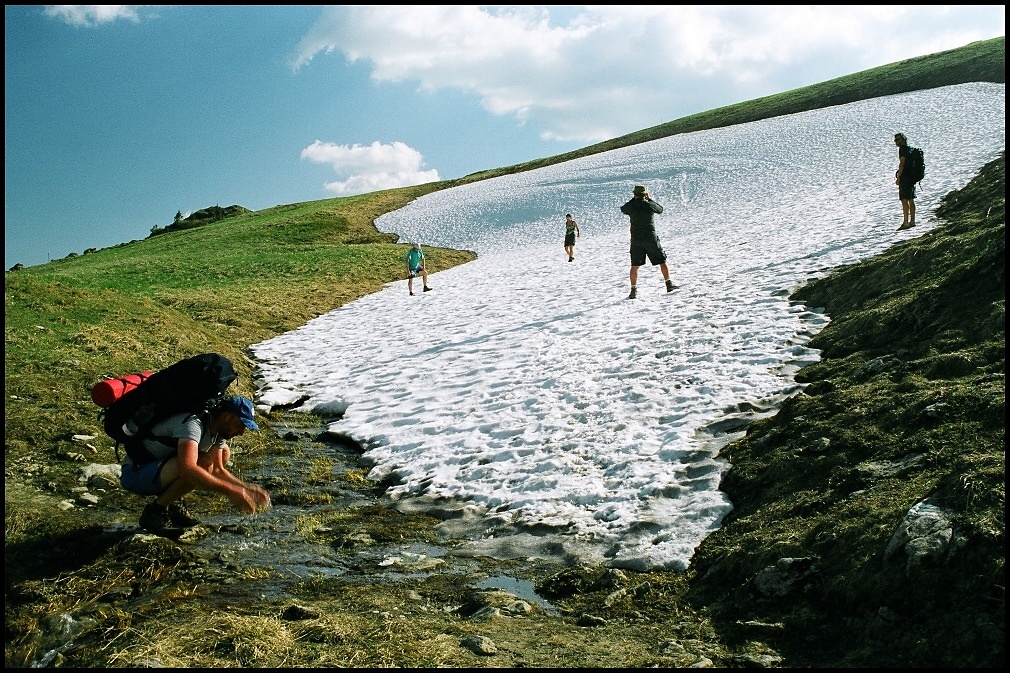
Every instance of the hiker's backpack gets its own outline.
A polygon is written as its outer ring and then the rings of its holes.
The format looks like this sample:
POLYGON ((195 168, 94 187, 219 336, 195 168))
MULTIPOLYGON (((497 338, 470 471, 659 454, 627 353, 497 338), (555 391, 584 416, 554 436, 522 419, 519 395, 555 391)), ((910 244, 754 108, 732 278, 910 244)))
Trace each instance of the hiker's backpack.
MULTIPOLYGON (((138 465, 155 459, 144 446, 143 439, 153 437, 152 427, 175 414, 189 413, 205 416, 224 399, 226 389, 237 378, 231 360, 214 352, 187 358, 142 378, 140 374, 121 377, 127 383, 122 386, 113 385, 113 389, 122 389, 121 395, 98 413, 105 432, 116 442, 116 454, 119 459, 119 447, 123 446, 127 454, 138 465)), ((96 389, 108 382, 104 381, 96 385, 91 393, 97 404, 96 389)), ((98 398, 105 399, 100 392, 98 398)))
POLYGON ((924 154, 922 148, 911 147, 909 154, 906 158, 905 170, 909 172, 913 182, 918 183, 924 178, 925 172, 925 167, 924 154))

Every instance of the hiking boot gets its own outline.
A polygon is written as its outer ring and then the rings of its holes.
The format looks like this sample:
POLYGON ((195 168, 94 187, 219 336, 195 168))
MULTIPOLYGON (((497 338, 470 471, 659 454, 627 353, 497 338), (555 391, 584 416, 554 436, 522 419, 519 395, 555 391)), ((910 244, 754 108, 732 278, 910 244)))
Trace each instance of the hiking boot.
POLYGON ((630 295, 629 293, 628 299, 635 299, 637 296, 637 288, 631 288, 630 295))
POLYGON ((182 528, 173 523, 168 508, 164 508, 153 502, 145 506, 139 521, 141 527, 154 534, 165 537, 176 538, 182 534, 183 530, 182 528))
POLYGON ((424 286, 423 291, 426 292, 430 291, 433 289, 427 286, 424 286))
POLYGON ((667 280, 666 283, 666 288, 667 292, 671 292, 676 289, 678 289, 678 286, 673 283, 672 280, 667 280))
POLYGON ((568 261, 571 262, 575 261, 574 260, 574 257, 572 256, 570 256, 568 261))
POLYGON ((409 292, 409 296, 414 296, 414 293, 413 292, 409 292))
POLYGON ((191 528, 199 524, 200 520, 193 516, 186 506, 183 500, 181 499, 170 504, 167 509, 169 517, 172 523, 182 528, 191 528))

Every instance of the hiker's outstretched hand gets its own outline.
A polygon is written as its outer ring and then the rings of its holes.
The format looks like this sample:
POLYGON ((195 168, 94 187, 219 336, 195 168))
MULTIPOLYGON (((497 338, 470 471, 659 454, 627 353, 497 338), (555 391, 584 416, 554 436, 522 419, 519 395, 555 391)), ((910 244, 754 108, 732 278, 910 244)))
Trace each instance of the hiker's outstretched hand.
POLYGON ((268 492, 258 486, 250 484, 246 484, 240 491, 231 497, 234 506, 241 512, 245 514, 251 514, 268 509, 270 505, 270 497, 268 492))
POLYGON ((268 510, 271 504, 269 493, 264 489, 255 485, 250 485, 249 488, 253 494, 253 496, 255 503, 255 510, 258 512, 268 510))

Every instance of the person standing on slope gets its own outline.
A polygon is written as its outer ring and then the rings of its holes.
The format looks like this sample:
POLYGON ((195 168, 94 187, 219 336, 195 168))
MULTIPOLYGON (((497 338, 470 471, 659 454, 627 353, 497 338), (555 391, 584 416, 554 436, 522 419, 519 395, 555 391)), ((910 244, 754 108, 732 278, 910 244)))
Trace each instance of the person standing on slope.
POLYGON ((645 186, 638 185, 633 188, 633 198, 620 207, 621 212, 630 217, 630 256, 631 260, 630 277, 631 290, 628 299, 635 299, 637 295, 637 282, 639 268, 645 264, 646 258, 654 265, 659 265, 668 293, 678 288, 671 280, 666 255, 660 243, 654 224, 654 215, 663 213, 663 206, 651 199, 645 186))
POLYGON ((408 289, 410 297, 414 294, 412 289, 414 277, 421 274, 423 283, 423 291, 427 292, 431 290, 427 283, 428 273, 426 269, 424 254, 420 246, 417 242, 413 242, 406 255, 407 272, 408 280, 408 289))
POLYGON ((568 262, 574 262, 574 248, 577 237, 580 237, 580 231, 577 223, 569 212, 566 216, 565 227, 564 248, 569 258, 568 262))
POLYGON ((898 149, 899 164, 895 174, 895 183, 899 189, 899 198, 901 203, 903 215, 903 221, 898 230, 904 230, 915 226, 915 191, 916 181, 911 171, 904 171, 909 164, 909 157, 911 153, 911 149, 908 144, 906 136, 902 133, 895 133, 894 142, 898 149))

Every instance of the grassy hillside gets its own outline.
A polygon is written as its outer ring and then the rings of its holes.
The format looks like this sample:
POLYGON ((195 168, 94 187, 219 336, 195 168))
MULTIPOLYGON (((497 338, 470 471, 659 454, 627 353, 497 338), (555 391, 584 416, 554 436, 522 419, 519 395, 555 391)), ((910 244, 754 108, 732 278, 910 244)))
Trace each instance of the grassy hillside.
MULTIPOLYGON (((1003 279, 1005 168, 1002 160, 987 167, 970 187, 947 198, 940 212, 951 224, 802 290, 796 300, 826 308, 834 320, 814 341, 826 360, 800 373, 811 385, 774 418, 756 424, 745 439, 727 449, 734 465, 724 485, 737 507, 725 526, 702 545, 690 577, 657 576, 622 619, 645 614, 660 631, 691 630, 716 665, 743 665, 731 652, 775 650, 794 666, 995 666, 1004 663, 1004 300, 1003 279), (927 496, 951 512, 956 550, 911 573, 884 549, 908 508, 927 496), (755 578, 783 558, 803 559, 807 572, 793 590, 772 598, 755 590, 755 578)), ((232 358, 240 375, 236 391, 252 396, 252 370, 244 349, 401 278, 404 246, 374 228, 374 219, 430 191, 583 156, 672 134, 729 125, 882 95, 975 80, 1005 82, 1005 39, 1000 38, 689 117, 574 152, 439 183, 267 209, 5 274, 5 571, 6 663, 10 668, 34 660, 38 633, 58 628, 63 613, 90 620, 90 644, 65 662, 83 666, 123 665, 126 645, 160 640, 166 636, 108 600, 110 543, 101 531, 115 509, 136 507, 136 502, 112 492, 97 508, 60 509, 56 504, 74 495, 82 462, 115 462, 111 442, 102 435, 88 391, 99 376, 158 367, 199 352, 216 351, 232 358)), ((361 665, 504 665, 495 659, 410 659, 423 645, 396 629, 380 633, 365 623, 341 632, 340 641, 361 665)), ((256 615, 232 625, 195 601, 185 604, 235 647, 211 646, 211 659, 189 659, 184 665, 314 666, 316 651, 291 649, 274 658, 265 645, 258 658, 239 646, 256 615)), ((149 546, 122 573, 171 598, 188 596, 171 572, 186 560, 178 549, 149 546)), ((612 659, 526 657, 520 665, 690 665, 692 660, 667 657, 612 659)), ((577 627, 563 616, 536 625, 559 650, 587 653, 577 627)), ((250 459, 279 447, 266 419, 266 431, 242 437, 250 459)), ((438 271, 470 260, 470 252, 430 249, 429 262, 438 271)), ((616 653, 625 635, 597 628, 595 643, 616 653)), ((609 591, 580 597, 602 611, 609 591)), ((158 606, 166 614, 181 608, 173 601, 158 606)), ((319 633, 294 640, 308 648, 319 633)))

